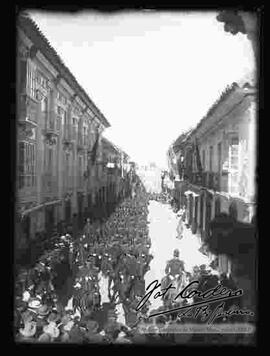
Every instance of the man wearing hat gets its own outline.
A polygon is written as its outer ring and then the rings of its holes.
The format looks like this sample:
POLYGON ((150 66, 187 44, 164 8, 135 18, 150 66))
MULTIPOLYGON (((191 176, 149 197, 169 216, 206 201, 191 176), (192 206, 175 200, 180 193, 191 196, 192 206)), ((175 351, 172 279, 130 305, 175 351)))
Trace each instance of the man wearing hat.
POLYGON ((182 239, 183 237, 184 228, 183 217, 183 211, 181 208, 177 215, 178 219, 179 217, 179 222, 177 228, 177 237, 178 239, 182 239))
POLYGON ((181 274, 184 270, 184 262, 178 258, 180 254, 178 249, 175 249, 173 253, 174 258, 170 260, 167 264, 165 271, 166 274, 174 277, 177 275, 181 274))
POLYGON ((179 259, 179 254, 180 254, 178 249, 175 249, 173 253, 174 258, 167 262, 167 265, 165 269, 165 272, 167 276, 167 284, 168 286, 171 282, 175 283, 176 290, 173 291, 173 293, 168 293, 168 295, 170 294, 174 295, 176 293, 177 295, 177 292, 182 282, 182 276, 185 271, 184 267, 184 263, 183 261, 179 259))

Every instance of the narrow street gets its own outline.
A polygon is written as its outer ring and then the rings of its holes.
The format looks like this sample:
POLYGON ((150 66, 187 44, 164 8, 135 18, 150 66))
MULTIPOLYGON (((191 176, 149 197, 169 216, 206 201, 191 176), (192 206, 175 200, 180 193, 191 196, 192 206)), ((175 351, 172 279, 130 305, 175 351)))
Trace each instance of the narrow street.
MULTIPOLYGON (((165 205, 156 201, 150 201, 149 208, 149 215, 148 219, 149 223, 149 233, 152 245, 151 246, 150 252, 154 257, 150 265, 150 269, 145 276, 145 282, 146 288, 152 281, 156 280, 161 281, 165 274, 166 262, 172 258, 174 249, 178 248, 180 252, 180 257, 184 262, 186 271, 190 273, 195 265, 208 264, 209 262, 208 258, 200 252, 198 251, 201 246, 196 236, 191 233, 189 229, 185 228, 184 232, 184 236, 182 240, 176 239, 176 230, 178 222, 178 218, 169 205, 165 205)), ((150 299, 151 303, 150 310, 155 309, 162 305, 162 301, 160 298, 156 299, 150 299)))
POLYGON ((14 250, 14 277, 13 338, 16 343, 141 344, 216 343, 252 339, 251 328, 234 328, 236 322, 255 324, 257 320, 257 250, 258 235, 257 220, 256 129, 259 110, 257 69, 259 47, 258 43, 262 13, 259 8, 249 13, 240 10, 191 11, 170 12, 165 9, 148 13, 142 9, 130 13, 129 9, 102 14, 91 10, 78 14, 61 12, 54 14, 23 9, 16 11, 16 97, 14 149, 16 165, 14 180, 14 250), (209 328, 210 323, 230 327, 226 331, 215 326, 215 336, 209 328))
MULTIPOLYGON (((165 274, 165 269, 167 261, 171 259, 173 254, 173 250, 178 248, 180 252, 180 258, 185 262, 185 270, 188 272, 192 272, 192 270, 195 265, 199 266, 203 264, 209 264, 209 259, 198 250, 201 246, 196 236, 191 233, 189 229, 185 228, 184 236, 182 240, 176 239, 176 230, 178 222, 177 216, 172 210, 170 206, 150 199, 149 208, 149 213, 148 217, 149 225, 149 234, 151 241, 151 245, 150 252, 154 257, 150 264, 150 269, 145 276, 145 285, 146 287, 155 280, 161 281, 165 274)), ((99 287, 101 291, 102 304, 109 302, 109 299, 107 287, 108 279, 106 278, 100 272, 99 277, 99 287)), ((125 324, 125 315, 121 303, 116 305, 117 313, 117 320, 125 324)), ((158 299, 150 298, 151 305, 150 307, 150 311, 159 307, 162 305, 162 301, 159 297, 158 299)))

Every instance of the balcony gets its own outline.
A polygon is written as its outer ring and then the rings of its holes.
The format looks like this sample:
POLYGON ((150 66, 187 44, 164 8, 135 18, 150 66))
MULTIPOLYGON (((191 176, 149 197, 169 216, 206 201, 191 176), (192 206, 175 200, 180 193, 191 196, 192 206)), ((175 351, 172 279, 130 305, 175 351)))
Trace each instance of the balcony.
POLYGON ((45 140, 51 145, 53 145, 57 143, 57 138, 59 134, 58 133, 56 129, 55 121, 51 118, 50 118, 47 123, 45 128, 43 131, 43 135, 45 136, 45 140))
POLYGON ((78 135, 77 148, 77 152, 80 153, 78 152, 83 152, 86 148, 84 144, 84 141, 82 135, 78 135))
POLYGON ((37 101, 36 101, 28 95, 26 94, 21 94, 19 97, 18 108, 18 112, 19 122, 23 122, 28 121, 33 122, 35 125, 37 122, 37 115, 38 105, 37 101))
POLYGON ((197 185, 202 185, 202 175, 198 173, 192 173, 191 178, 191 183, 197 185))
POLYGON ((65 151, 71 151, 73 147, 74 141, 73 143, 71 132, 69 128, 67 126, 64 130, 63 139, 62 141, 63 145, 65 151))
POLYGON ((210 189, 218 191, 220 190, 220 174, 215 172, 203 172, 202 175, 202 186, 207 188, 210 189))

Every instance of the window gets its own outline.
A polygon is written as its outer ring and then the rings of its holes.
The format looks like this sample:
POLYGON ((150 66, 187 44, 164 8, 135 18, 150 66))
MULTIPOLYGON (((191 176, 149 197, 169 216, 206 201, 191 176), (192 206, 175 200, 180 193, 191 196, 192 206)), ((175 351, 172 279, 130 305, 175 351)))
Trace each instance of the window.
POLYGON ((62 104, 66 105, 67 101, 68 100, 64 97, 66 96, 63 96, 59 91, 57 94, 57 98, 62 104))
POLYGON ((79 156, 79 186, 81 187, 83 183, 83 157, 81 156, 79 156))
POLYGON ((60 131, 61 129, 62 123, 62 119, 64 114, 64 110, 59 106, 57 106, 56 115, 56 127, 57 131, 60 131))
POLYGON ((61 109, 62 111, 60 112, 62 112, 61 116, 63 121, 64 129, 64 135, 67 140, 68 136, 68 120, 66 111, 65 111, 61 109))
POLYGON ((205 164, 205 150, 203 150, 202 155, 202 161, 203 169, 205 170, 206 169, 205 164))
POLYGON ((239 143, 238 138, 233 138, 232 137, 229 151, 230 159, 230 168, 236 170, 238 169, 238 157, 239 143))
POLYGON ((47 113, 48 107, 48 99, 46 96, 41 102, 41 109, 42 113, 47 113))
POLYGON ((84 126, 83 129, 83 145, 86 145, 87 141, 87 127, 84 126))
POLYGON ((60 116, 64 115, 63 114, 63 109, 59 106, 57 106, 57 114, 60 116))
POLYGON ((36 78, 37 84, 38 84, 44 88, 45 89, 49 88, 48 87, 48 81, 49 83, 48 79, 43 76, 43 73, 42 75, 39 71, 37 74, 37 80, 36 78))
POLYGON ((75 141, 77 137, 77 122, 76 118, 73 118, 72 123, 72 137, 75 141))
POLYGON ((238 165, 239 155, 239 142, 238 137, 233 137, 230 139, 229 152, 229 193, 236 194, 238 194, 238 171, 239 163, 238 165))
POLYGON ((36 76, 35 69, 33 65, 29 60, 27 63, 27 83, 28 93, 32 98, 36 98, 36 76))
POLYGON ((56 127, 57 131, 60 131, 61 129, 62 118, 59 116, 57 116, 56 119, 56 127))
POLYGON ((212 172, 213 158, 213 146, 210 146, 209 155, 209 171, 212 172))
POLYGON ((70 171, 70 166, 69 162, 70 158, 70 154, 68 153, 66 153, 65 156, 65 168, 64 172, 65 178, 65 186, 68 187, 69 185, 70 177, 69 179, 70 171))
POLYGON ((217 146, 218 154, 218 172, 220 173, 222 169, 222 146, 221 141, 220 144, 219 142, 217 146))
POLYGON ((20 60, 19 65, 19 92, 21 93, 25 93, 26 88, 27 72, 27 62, 24 60, 20 60))
POLYGON ((35 154, 36 154, 35 149, 35 145, 30 143, 24 142, 20 142, 19 145, 18 165, 19 177, 19 189, 21 189, 25 187, 34 187, 36 183, 35 168, 36 159, 35 154))

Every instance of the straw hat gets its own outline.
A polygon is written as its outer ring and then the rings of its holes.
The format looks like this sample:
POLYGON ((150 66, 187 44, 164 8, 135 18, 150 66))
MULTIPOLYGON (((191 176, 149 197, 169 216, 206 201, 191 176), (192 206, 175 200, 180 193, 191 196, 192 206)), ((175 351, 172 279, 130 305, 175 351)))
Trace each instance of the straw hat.
POLYGON ((43 327, 43 329, 44 333, 45 333, 49 334, 52 338, 57 338, 59 336, 60 332, 60 331, 56 325, 56 323, 54 322, 50 322, 49 324, 43 327))
POLYGON ((74 324, 74 322, 75 321, 71 320, 69 321, 65 324, 63 328, 65 331, 69 331, 73 328, 74 324))
POLYGON ((36 322, 30 321, 32 322, 26 322, 24 328, 19 330, 21 335, 25 337, 33 337, 35 334, 37 329, 36 322))
POLYGON ((30 291, 25 291, 24 290, 23 295, 22 301, 24 302, 28 302, 30 300, 31 296, 29 292, 30 291))
POLYGON ((120 332, 116 340, 114 341, 117 343, 124 344, 128 344, 133 343, 128 339, 127 339, 125 334, 124 332, 120 332))
POLYGON ((42 306, 41 301, 41 300, 37 298, 32 298, 34 299, 30 299, 30 301, 28 303, 28 309, 35 311, 39 309, 42 306))

